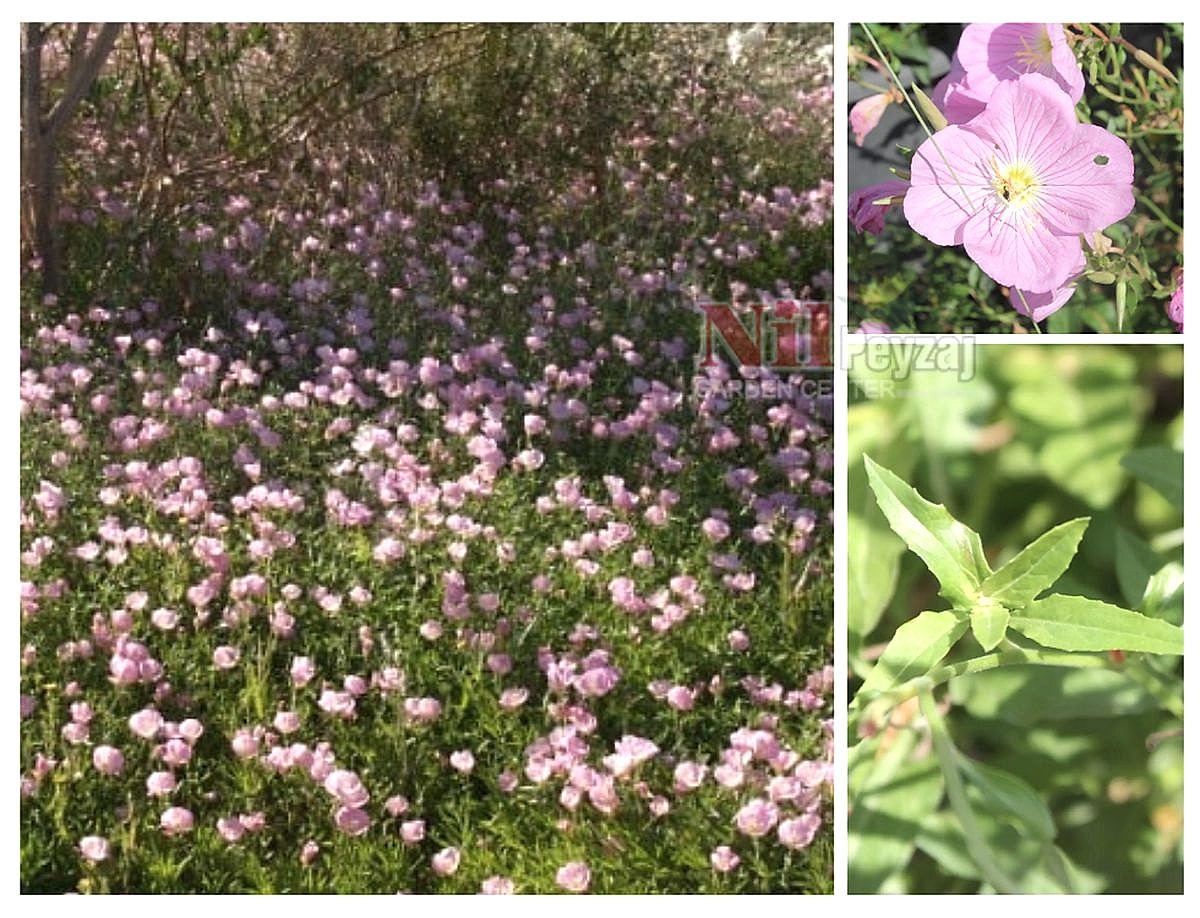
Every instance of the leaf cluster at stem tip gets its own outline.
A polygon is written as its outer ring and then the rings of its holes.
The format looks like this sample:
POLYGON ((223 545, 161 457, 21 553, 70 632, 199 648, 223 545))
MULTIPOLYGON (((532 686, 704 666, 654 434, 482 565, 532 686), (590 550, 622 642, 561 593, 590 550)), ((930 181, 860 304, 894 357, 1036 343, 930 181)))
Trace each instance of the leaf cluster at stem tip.
POLYGON ((925 564, 940 583, 940 594, 952 605, 950 611, 924 611, 899 628, 859 690, 855 706, 928 675, 969 629, 986 654, 998 648, 1013 631, 1043 647, 1072 652, 1123 651, 1183 655, 1183 629, 1166 621, 1086 597, 1051 593, 1039 599, 1069 567, 1089 522, 1087 518, 1072 519, 1047 531, 994 572, 985 557, 980 535, 953 517, 942 504, 932 504, 896 475, 864 455, 867 476, 877 502, 892 529, 925 564))

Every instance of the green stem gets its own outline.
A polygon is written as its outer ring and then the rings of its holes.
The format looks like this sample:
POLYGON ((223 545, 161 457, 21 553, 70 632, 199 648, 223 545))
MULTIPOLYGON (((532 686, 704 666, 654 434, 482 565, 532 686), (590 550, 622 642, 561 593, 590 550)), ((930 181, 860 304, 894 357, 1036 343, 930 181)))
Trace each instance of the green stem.
POLYGON ((959 754, 950 736, 944 720, 937 707, 931 691, 924 690, 920 692, 920 708, 929 726, 934 747, 943 775, 948 799, 964 833, 968 852, 980 870, 985 880, 1002 894, 1018 894, 1020 890, 1015 882, 996 866, 996 858, 987 842, 980 832, 966 794, 959 767, 959 754))
POLYGON ((973 214, 976 210, 968 193, 959 179, 954 169, 942 151, 931 129, 922 115, 918 107, 914 104, 875 38, 869 27, 864 23, 859 24, 867 35, 880 59, 886 68, 890 79, 901 94, 907 106, 914 115, 937 151, 964 197, 969 211, 973 214))
POLYGON ((848 734, 855 737, 859 720, 868 706, 883 714, 903 702, 923 692, 927 692, 951 679, 1013 665, 1039 665, 1081 668, 1110 668, 1113 662, 1107 653, 1097 654, 1035 650, 1013 646, 1012 648, 940 667, 862 702, 856 697, 849 714, 848 734))
POLYGON ((1183 229, 1168 217, 1161 208, 1146 195, 1139 192, 1137 194, 1138 200, 1145 206, 1166 226, 1175 233, 1179 235, 1183 235, 1183 229))

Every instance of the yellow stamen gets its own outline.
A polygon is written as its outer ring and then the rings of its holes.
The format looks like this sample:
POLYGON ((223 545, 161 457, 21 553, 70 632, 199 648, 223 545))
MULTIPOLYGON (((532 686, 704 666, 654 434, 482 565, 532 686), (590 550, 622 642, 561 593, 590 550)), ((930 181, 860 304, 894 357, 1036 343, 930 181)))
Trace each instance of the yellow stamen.
POLYGON ((1041 183, 1032 168, 1024 162, 1017 161, 1010 163, 993 163, 993 175, 992 186, 996 193, 1009 208, 1025 208, 1036 200, 1041 183))
POLYGON ((1021 38, 1022 49, 1016 52, 1016 60, 1026 68, 1026 72, 1030 72, 1040 70, 1051 65, 1053 49, 1048 31, 1044 28, 1039 31, 1032 44, 1026 36, 1021 38))

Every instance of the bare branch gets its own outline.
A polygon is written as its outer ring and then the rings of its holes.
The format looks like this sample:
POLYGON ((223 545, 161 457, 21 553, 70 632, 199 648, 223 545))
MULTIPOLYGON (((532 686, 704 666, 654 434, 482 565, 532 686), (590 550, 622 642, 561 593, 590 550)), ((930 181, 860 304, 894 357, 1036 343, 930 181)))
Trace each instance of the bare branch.
POLYGON ((52 138, 62 129, 83 99, 98 75, 114 45, 123 24, 106 22, 84 59, 73 59, 69 70, 66 89, 46 118, 42 128, 44 134, 52 138))

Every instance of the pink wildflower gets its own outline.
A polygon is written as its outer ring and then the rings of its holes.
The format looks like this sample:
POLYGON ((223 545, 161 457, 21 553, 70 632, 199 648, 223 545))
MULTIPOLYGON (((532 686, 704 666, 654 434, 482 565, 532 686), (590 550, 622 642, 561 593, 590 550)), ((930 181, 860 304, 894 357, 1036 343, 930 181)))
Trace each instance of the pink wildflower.
POLYGON ((583 862, 569 862, 556 871, 556 883, 566 891, 579 893, 584 892, 590 887, 591 875, 588 865, 583 862))
POLYGON ((1129 214, 1133 206, 1133 157, 1126 143, 1100 127, 1078 123, 1070 98, 1051 79, 1036 73, 999 83, 985 111, 966 125, 951 125, 920 146, 913 157, 911 186, 904 200, 905 216, 915 230, 938 245, 964 245, 968 255, 997 283, 1037 293, 1059 289, 1078 267, 1081 248, 1079 234, 1102 230, 1129 214))

